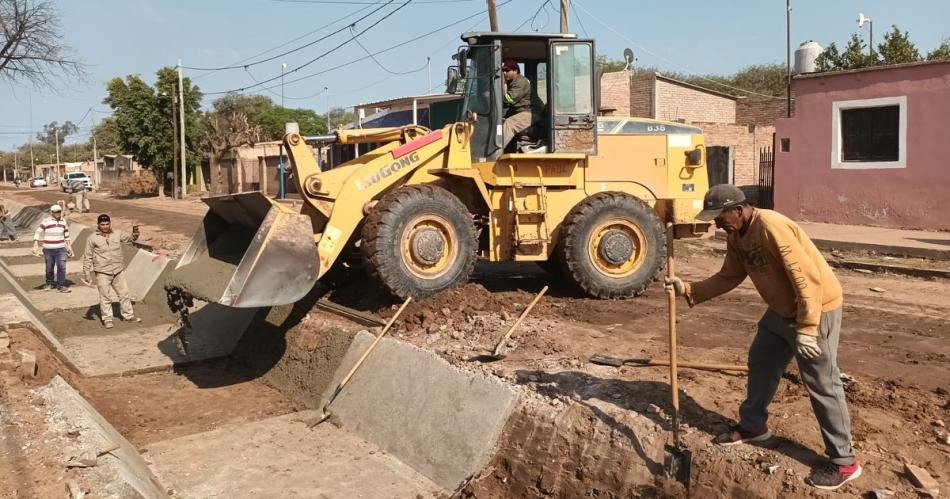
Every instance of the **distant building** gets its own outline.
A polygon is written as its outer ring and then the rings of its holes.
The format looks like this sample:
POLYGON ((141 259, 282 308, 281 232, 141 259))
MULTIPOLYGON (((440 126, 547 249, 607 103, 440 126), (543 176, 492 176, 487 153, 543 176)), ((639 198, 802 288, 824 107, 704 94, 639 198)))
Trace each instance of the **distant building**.
POLYGON ((786 97, 764 97, 748 98, 736 96, 688 83, 653 72, 640 72, 627 70, 603 74, 601 81, 601 110, 609 109, 611 115, 641 117, 692 124, 701 128, 706 139, 707 168, 710 184, 733 183, 742 188, 753 201, 758 200, 759 168, 759 150, 772 145, 775 119, 786 114, 786 97))
POLYGON ((793 78, 793 92, 797 97, 794 118, 779 120, 776 125, 777 149, 775 161, 775 207, 794 218, 822 222, 871 225, 887 227, 950 230, 950 169, 947 165, 947 150, 950 140, 946 124, 950 111, 950 62, 925 62, 842 71, 800 75, 793 78))

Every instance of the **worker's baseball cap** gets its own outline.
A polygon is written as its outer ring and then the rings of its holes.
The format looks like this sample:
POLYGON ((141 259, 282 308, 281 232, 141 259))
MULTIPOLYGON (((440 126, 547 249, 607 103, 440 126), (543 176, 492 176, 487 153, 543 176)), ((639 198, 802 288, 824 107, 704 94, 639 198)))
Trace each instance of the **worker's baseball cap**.
POLYGON ((704 221, 711 221, 718 217, 724 209, 730 208, 738 205, 746 200, 744 193, 737 186, 730 184, 722 184, 711 187, 705 195, 703 203, 703 210, 695 218, 704 221))
POLYGON ((99 215, 97 219, 97 223, 108 222, 112 221, 111 220, 109 215, 104 213, 99 215))
POLYGON ((50 209, 51 212, 55 212, 62 211, 62 207, 58 204, 55 204, 51 206, 50 209))
POLYGON ((507 58, 503 60, 502 68, 505 69, 509 68, 513 68, 517 69, 518 68, 518 64, 516 60, 512 58, 507 58))

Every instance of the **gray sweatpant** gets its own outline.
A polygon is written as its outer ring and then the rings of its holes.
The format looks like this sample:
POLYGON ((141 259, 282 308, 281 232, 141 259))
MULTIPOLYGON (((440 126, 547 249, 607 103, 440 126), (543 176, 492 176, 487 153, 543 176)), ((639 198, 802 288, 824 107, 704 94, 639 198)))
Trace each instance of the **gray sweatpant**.
POLYGON ((819 424, 824 442, 826 455, 837 465, 851 465, 854 461, 854 452, 851 446, 851 423, 837 361, 837 352, 840 336, 842 309, 838 308, 822 314, 820 318, 818 344, 823 354, 816 359, 806 359, 796 356, 795 341, 795 320, 783 317, 770 309, 760 319, 756 336, 750 348, 748 361, 749 371, 747 397, 740 407, 740 425, 747 429, 759 429, 767 426, 768 407, 776 392, 782 375, 794 355, 797 359, 802 379, 810 396, 812 407, 819 424))

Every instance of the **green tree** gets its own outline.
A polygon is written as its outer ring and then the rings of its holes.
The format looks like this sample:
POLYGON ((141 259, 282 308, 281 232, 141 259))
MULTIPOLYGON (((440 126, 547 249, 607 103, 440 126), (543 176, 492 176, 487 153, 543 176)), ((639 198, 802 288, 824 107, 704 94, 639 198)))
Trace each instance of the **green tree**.
POLYGON ((940 45, 932 51, 928 53, 927 58, 928 61, 950 60, 950 38, 945 38, 940 45))
POLYGON ((233 114, 241 114, 252 120, 255 117, 274 106, 273 102, 269 97, 261 95, 248 95, 236 93, 230 93, 222 97, 215 100, 212 104, 213 108, 212 112, 224 117, 227 117, 233 114))
POLYGON ((604 73, 616 72, 621 71, 627 68, 627 63, 623 60, 611 60, 605 55, 601 54, 596 56, 596 63, 598 67, 604 73))
POLYGON ((856 69, 876 65, 878 62, 876 53, 872 55, 868 53, 868 46, 858 34, 852 34, 850 39, 842 52, 843 69, 856 69))
POLYGON ((816 67, 819 72, 835 71, 842 70, 844 66, 844 61, 836 43, 833 42, 828 45, 816 59, 816 67))
POLYGON ((94 137, 95 135, 97 151, 100 156, 105 155, 115 155, 122 154, 122 150, 120 146, 119 129, 115 119, 112 117, 107 117, 100 122, 93 130, 94 137))
MULTIPOLYGON (((131 154, 142 164, 154 170, 158 178, 163 179, 165 173, 173 164, 173 150, 172 139, 173 131, 171 109, 173 92, 177 92, 177 73, 174 68, 165 67, 158 70, 155 87, 150 86, 137 75, 129 75, 124 79, 115 77, 107 85, 108 95, 103 102, 112 108, 118 146, 124 153, 131 154)), ((183 81, 185 123, 185 149, 188 163, 195 172, 196 183, 200 184, 200 168, 195 170, 201 159, 198 134, 200 119, 200 104, 202 95, 198 87, 192 85, 191 80, 186 77, 183 81)))
POLYGON ((62 146, 67 136, 78 132, 78 127, 70 121, 67 121, 61 125, 54 121, 43 126, 43 131, 36 133, 36 139, 42 143, 54 146, 58 145, 62 146), (58 144, 57 143, 57 134, 58 136, 58 144))
POLYGON ((311 135, 322 134, 327 131, 325 118, 319 115, 314 111, 309 109, 287 108, 276 105, 249 119, 250 125, 260 128, 261 132, 260 138, 264 141, 280 140, 284 137, 285 124, 289 122, 296 122, 299 126, 301 135, 311 135))
POLYGON ((880 58, 885 65, 917 62, 921 60, 921 56, 915 45, 910 41, 908 31, 902 33, 896 25, 892 25, 891 31, 885 34, 883 42, 878 45, 878 50, 880 58))

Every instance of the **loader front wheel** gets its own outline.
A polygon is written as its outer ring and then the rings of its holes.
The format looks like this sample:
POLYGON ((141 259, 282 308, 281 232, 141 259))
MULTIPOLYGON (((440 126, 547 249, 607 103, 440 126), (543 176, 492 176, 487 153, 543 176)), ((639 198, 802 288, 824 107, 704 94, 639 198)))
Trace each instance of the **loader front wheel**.
POLYGON ((616 192, 603 192, 592 196, 577 206, 570 212, 565 221, 562 255, 565 273, 584 293, 597 298, 622 298, 641 294, 652 281, 658 277, 665 264, 666 244, 663 226, 653 210, 644 202, 627 194, 616 192))
POLYGON ((368 216, 363 228, 361 247, 365 265, 371 276, 378 280, 399 298, 421 298, 466 282, 474 268, 477 247, 474 224, 470 213, 457 197, 441 187, 430 185, 412 185, 400 188, 383 197, 368 216))

